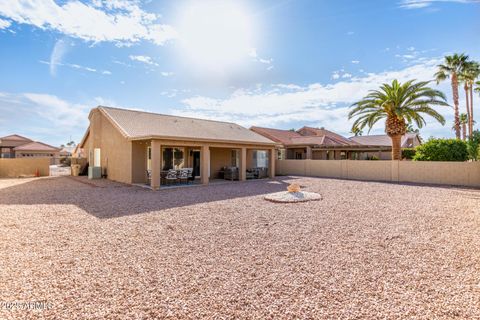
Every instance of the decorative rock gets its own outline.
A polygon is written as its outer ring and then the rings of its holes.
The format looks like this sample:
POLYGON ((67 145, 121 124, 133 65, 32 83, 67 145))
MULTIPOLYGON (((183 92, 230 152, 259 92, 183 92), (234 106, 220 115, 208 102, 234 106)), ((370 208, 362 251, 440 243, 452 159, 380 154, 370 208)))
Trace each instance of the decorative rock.
POLYGON ((321 200, 321 195, 317 193, 309 192, 287 192, 279 192, 265 195, 264 199, 272 202, 283 203, 293 203, 310 201, 314 201, 321 200))

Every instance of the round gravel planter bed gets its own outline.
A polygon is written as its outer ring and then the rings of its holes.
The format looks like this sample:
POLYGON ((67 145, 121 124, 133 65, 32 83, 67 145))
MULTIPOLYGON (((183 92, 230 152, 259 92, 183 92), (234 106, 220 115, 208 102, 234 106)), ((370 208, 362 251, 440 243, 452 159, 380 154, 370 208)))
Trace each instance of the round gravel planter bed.
POLYGON ((316 201, 321 200, 321 195, 317 193, 299 191, 301 192, 291 192, 285 191, 283 192, 279 192, 266 195, 264 199, 272 202, 281 203, 293 203, 311 201, 316 201))

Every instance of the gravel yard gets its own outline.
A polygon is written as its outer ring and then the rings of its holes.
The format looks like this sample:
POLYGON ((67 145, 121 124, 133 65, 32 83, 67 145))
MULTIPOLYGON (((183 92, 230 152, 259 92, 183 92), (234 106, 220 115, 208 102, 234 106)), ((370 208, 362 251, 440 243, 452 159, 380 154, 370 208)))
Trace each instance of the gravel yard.
POLYGON ((269 180, 154 191, 107 181, 89 183, 84 178, 56 177, 19 180, 0 180, 0 319, 37 318, 65 319, 200 318, 230 319, 357 318, 480 319, 480 190, 406 185, 313 178, 279 177, 269 180), (305 190, 321 194, 322 200, 302 203, 282 204, 265 201, 264 194, 286 190, 289 181, 299 183, 305 190), (20 307, 6 308, 4 302, 26 302, 45 301, 49 308, 22 311, 20 307))

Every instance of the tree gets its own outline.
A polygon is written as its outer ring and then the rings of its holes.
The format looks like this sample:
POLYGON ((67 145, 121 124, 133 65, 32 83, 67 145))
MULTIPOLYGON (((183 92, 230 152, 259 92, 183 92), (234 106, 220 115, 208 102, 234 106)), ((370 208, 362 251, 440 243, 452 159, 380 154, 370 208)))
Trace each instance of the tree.
POLYGON ((412 124, 408 124, 406 130, 407 133, 414 133, 419 134, 419 130, 418 128, 414 128, 412 124))
POLYGON ((451 83, 453 95, 454 109, 454 113, 455 133, 457 138, 460 139, 460 132, 459 109, 459 100, 458 85, 459 81, 458 76, 462 72, 463 66, 468 60, 470 58, 464 54, 455 54, 451 56, 445 56, 444 64, 438 65, 438 70, 435 74, 435 78, 437 82, 437 84, 449 78, 451 79, 451 83))
POLYGON ((468 124, 469 136, 473 133, 473 121, 474 123, 473 114, 473 97, 474 85, 475 81, 480 75, 480 64, 474 61, 468 61, 464 63, 460 74, 458 79, 464 83, 464 87, 466 98, 466 104, 468 120, 468 124))
POLYGON ((476 161, 478 160, 478 156, 480 144, 480 131, 476 130, 472 132, 472 134, 467 142, 467 150, 469 159, 476 161))
POLYGON ((361 129, 357 128, 352 128, 352 129, 351 133, 355 135, 353 136, 362 136, 363 132, 361 129))
POLYGON ((422 115, 423 114, 429 115, 444 125, 445 121, 444 117, 432 108, 432 106, 448 106, 445 95, 440 91, 432 89, 428 87, 429 81, 417 82, 412 80, 402 84, 395 79, 391 84, 383 84, 379 90, 372 90, 366 97, 352 105, 353 109, 349 112, 349 119, 356 118, 351 130, 361 130, 368 126, 369 130, 380 120, 385 119, 385 131, 392 141, 392 160, 401 160, 401 138, 406 132, 407 128, 407 124, 415 123, 418 128, 422 128, 426 123, 422 115))
MULTIPOLYGON (((469 117, 464 113, 463 113, 459 115, 460 125, 461 123, 462 136, 462 140, 466 141, 467 131, 467 124, 469 121, 469 117)), ((470 137, 470 134, 469 135, 470 137)))

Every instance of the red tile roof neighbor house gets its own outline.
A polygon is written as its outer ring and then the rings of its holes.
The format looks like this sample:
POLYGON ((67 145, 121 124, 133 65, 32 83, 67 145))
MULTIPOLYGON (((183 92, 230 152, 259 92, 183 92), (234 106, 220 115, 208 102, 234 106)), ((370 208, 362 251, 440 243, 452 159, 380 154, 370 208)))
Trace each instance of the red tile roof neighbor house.
POLYGON ((18 135, 14 134, 0 138, 0 157, 5 158, 35 157, 53 157, 58 156, 60 149, 50 145, 41 142, 37 142, 25 137, 18 135))
MULTIPOLYGON (((281 157, 288 159, 321 159, 325 160, 340 159, 368 159, 372 158, 387 159, 391 159, 391 142, 389 136, 367 136, 347 138, 324 128, 317 128, 305 126, 297 130, 283 130, 270 128, 256 127, 250 127, 251 130, 281 144, 280 151, 281 157)), ((417 135, 411 134, 406 134, 402 140, 402 147, 411 147, 420 144, 420 140, 417 135)))

